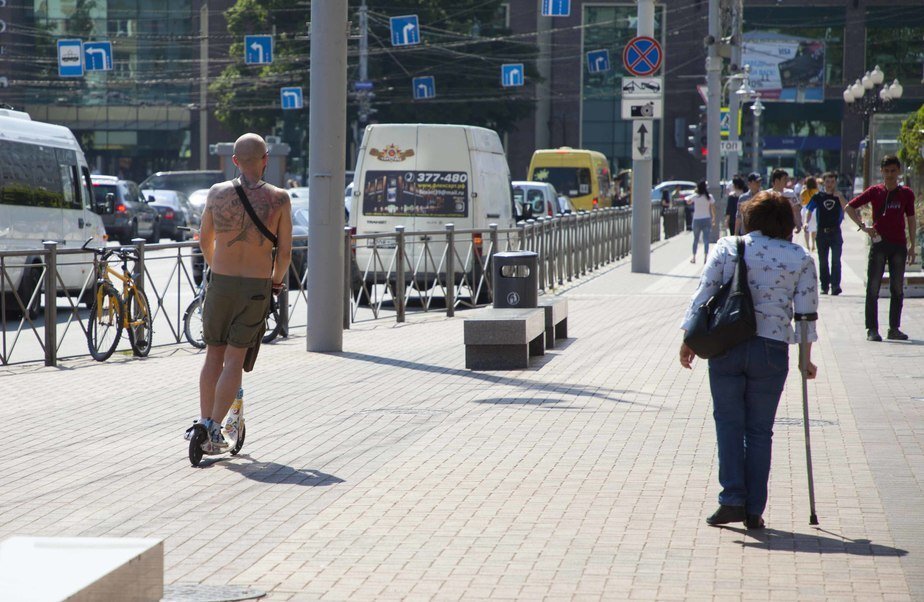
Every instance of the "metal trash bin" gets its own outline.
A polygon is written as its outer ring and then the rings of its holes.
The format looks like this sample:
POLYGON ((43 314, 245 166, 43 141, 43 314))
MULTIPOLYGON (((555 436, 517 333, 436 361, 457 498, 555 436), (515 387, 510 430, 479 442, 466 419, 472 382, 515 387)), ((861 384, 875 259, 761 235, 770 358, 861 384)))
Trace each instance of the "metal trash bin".
POLYGON ((538 254, 531 251, 496 252, 493 256, 493 295, 495 308, 536 308, 538 300, 538 254))

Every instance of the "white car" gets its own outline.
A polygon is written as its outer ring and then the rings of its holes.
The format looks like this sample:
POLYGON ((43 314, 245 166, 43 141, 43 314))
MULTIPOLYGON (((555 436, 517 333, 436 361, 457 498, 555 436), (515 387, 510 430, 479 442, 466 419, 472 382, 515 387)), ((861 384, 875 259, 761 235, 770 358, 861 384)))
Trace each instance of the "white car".
POLYGON ((209 189, 198 189, 189 194, 189 202, 198 213, 201 216, 204 211, 208 195, 209 189))
POLYGON ((659 204, 661 201, 662 191, 666 189, 671 193, 672 199, 674 196, 674 190, 679 187, 681 191, 680 197, 683 198, 694 192, 696 188, 697 182, 680 180, 668 180, 660 183, 651 190, 650 198, 652 204, 659 204))
POLYGON ((559 213, 569 213, 573 211, 573 206, 567 196, 559 195, 553 185, 547 182, 525 181, 512 181, 513 198, 516 206, 518 219, 526 220, 541 217, 551 217, 559 213))

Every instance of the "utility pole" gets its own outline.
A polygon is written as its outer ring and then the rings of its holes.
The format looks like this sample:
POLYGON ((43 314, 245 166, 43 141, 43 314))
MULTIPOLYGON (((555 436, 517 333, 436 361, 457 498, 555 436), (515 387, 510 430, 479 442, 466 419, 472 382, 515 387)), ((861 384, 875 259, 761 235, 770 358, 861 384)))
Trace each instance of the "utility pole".
POLYGON ((542 0, 537 0, 537 39, 538 51, 536 65, 540 80, 535 86, 536 100, 534 139, 536 149, 550 148, 551 92, 551 25, 552 17, 543 16, 541 8, 542 0))
MULTIPOLYGON (((652 185, 652 172, 653 160, 633 160, 632 183, 631 197, 632 201, 631 262, 632 273, 650 273, 651 237, 651 223, 652 215, 651 200, 649 196, 652 185)), ((637 36, 654 37, 654 0, 638 0, 637 25, 637 36)))
POLYGON ((307 350, 319 352, 342 352, 343 340, 344 249, 343 238, 344 217, 343 198, 346 140, 347 40, 349 35, 347 16, 348 0, 325 0, 311 3, 310 45, 309 156, 309 213, 311 217, 309 224, 307 280, 307 350))
POLYGON ((200 8, 200 65, 199 132, 199 170, 208 170, 208 120, 207 97, 209 70, 209 45, 208 41, 209 31, 209 20, 208 3, 204 1, 200 8))
POLYGON ((720 218, 725 212, 725 200, 721 192, 721 162, 720 143, 721 139, 720 128, 722 96, 721 74, 722 70, 722 60, 720 56, 721 36, 722 32, 720 10, 720 0, 709 0, 708 11, 708 30, 709 34, 707 38, 708 52, 706 60, 707 86, 707 146, 708 150, 706 178, 709 190, 716 202, 715 208, 717 217, 711 233, 711 241, 718 241, 720 218))
MULTIPOLYGON (((739 72, 743 70, 742 62, 742 17, 740 0, 733 0, 732 16, 733 20, 731 48, 731 62, 733 71, 739 72)), ((739 142, 739 130, 741 99, 732 86, 729 90, 729 142, 739 142)), ((739 156, 737 152, 730 152, 727 157, 727 179, 731 179, 739 171, 739 156)))
POLYGON ((368 79, 368 9, 366 4, 366 0, 362 0, 362 4, 359 8, 359 25, 360 29, 359 46, 359 81, 362 82, 361 88, 357 90, 359 98, 359 111, 358 116, 360 133, 362 132, 372 113, 371 105, 372 93, 366 86, 368 79))

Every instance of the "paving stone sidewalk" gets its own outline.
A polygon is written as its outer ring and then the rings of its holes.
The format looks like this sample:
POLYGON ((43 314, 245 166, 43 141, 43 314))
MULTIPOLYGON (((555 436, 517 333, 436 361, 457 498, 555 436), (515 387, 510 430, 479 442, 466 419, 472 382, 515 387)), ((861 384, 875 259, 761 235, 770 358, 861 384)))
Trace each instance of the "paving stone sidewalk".
POLYGON ((522 372, 472 372, 464 369, 463 316, 410 315, 406 324, 381 321, 357 325, 345 334, 343 354, 308 354, 303 336, 263 347, 256 371, 245 377, 247 440, 241 456, 190 468, 181 434, 197 413, 196 382, 203 355, 183 346, 159 348, 142 361, 119 354, 105 364, 76 359, 56 369, 27 365, 0 369, 5 414, 0 434, 8 453, 0 467, 0 539, 14 534, 163 537, 167 583, 241 584, 269 591, 268 600, 714 600, 924 600, 924 299, 906 299, 905 322, 911 343, 866 343, 863 328, 863 239, 847 233, 844 296, 822 298, 819 342, 813 352, 820 377, 809 385, 819 528, 809 527, 800 381, 792 348, 790 377, 778 412, 766 532, 705 526, 718 492, 714 434, 705 361, 688 372, 678 366, 679 321, 703 266, 689 263, 690 234, 683 234, 654 250, 650 275, 632 274, 626 260, 568 287, 570 340, 522 372))

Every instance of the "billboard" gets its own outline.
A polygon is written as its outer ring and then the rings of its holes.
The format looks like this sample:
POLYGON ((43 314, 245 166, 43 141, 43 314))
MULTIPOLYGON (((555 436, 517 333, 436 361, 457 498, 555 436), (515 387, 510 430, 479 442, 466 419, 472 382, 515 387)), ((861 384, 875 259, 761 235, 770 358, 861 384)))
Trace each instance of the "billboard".
POLYGON ((432 171, 366 171, 363 195, 363 213, 368 216, 385 216, 462 217, 468 216, 468 172, 432 171))
POLYGON ((825 72, 825 42, 821 40, 763 31, 752 31, 744 34, 743 55, 743 64, 750 65, 750 84, 760 94, 763 101, 795 102, 822 102, 824 98, 825 72))

